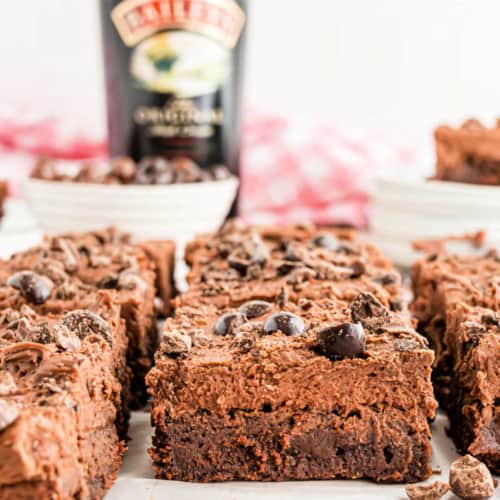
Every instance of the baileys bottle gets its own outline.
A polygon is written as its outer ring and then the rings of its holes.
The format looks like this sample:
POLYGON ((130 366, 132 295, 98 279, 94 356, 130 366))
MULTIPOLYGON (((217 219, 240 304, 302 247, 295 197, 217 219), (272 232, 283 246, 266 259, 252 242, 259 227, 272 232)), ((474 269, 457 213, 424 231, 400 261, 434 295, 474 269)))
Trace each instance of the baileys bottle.
POLYGON ((110 155, 130 155, 137 161, 146 156, 189 157, 203 167, 224 164, 237 175, 240 137, 240 107, 243 61, 244 30, 246 19, 246 2, 231 0, 101 0, 101 12, 106 81, 110 155))

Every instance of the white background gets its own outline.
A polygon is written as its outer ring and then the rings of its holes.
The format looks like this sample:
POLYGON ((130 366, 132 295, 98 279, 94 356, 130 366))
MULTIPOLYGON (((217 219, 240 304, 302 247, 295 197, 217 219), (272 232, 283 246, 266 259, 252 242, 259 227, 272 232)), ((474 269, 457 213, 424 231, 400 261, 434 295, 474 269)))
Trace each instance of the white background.
MULTIPOLYGON (((428 140, 432 127, 442 121, 456 122, 472 114, 491 121, 500 111, 500 65, 498 59, 500 44, 500 2, 493 0, 251 0, 246 103, 268 110, 313 112, 339 123, 347 122, 373 130, 381 130, 418 141, 428 140)), ((91 127, 96 134, 104 133, 102 82, 97 8, 97 0, 37 0, 3 1, 0 19, 0 112, 7 107, 28 104, 31 109, 69 114, 83 126, 91 127)))

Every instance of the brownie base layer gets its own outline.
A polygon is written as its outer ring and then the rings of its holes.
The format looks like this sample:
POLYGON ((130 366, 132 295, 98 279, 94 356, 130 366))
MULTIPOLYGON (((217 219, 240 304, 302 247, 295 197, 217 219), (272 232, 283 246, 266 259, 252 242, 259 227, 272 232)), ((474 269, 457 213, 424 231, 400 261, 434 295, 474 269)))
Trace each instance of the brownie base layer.
POLYGON ((365 425, 359 426, 357 414, 347 419, 340 419, 331 415, 315 415, 309 411, 277 419, 270 418, 268 414, 257 416, 246 416, 244 412, 237 412, 225 417, 206 415, 202 414, 175 420, 166 418, 157 428, 153 441, 154 449, 150 450, 156 477, 163 479, 206 482, 237 480, 277 481, 346 478, 366 478, 381 482, 415 482, 427 478, 431 472, 428 464, 431 453, 427 432, 404 426, 400 409, 385 413, 378 418, 370 417, 365 425))
POLYGON ((477 161, 478 160, 464 163, 459 166, 452 167, 444 167, 440 168, 435 178, 439 180, 458 182, 471 184, 486 185, 500 185, 500 162, 491 160, 477 161))

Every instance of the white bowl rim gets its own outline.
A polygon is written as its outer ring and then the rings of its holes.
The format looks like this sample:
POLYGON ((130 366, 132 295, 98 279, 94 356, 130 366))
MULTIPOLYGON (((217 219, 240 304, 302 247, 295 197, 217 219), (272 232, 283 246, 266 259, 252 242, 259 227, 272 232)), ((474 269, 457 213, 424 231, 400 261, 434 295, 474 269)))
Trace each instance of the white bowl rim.
POLYGON ((451 181, 446 181, 420 176, 416 177, 407 176, 397 177, 386 175, 378 175, 376 179, 377 186, 384 188, 395 189, 407 188, 409 187, 431 191, 447 192, 452 193, 457 193, 461 192, 469 194, 476 194, 498 196, 500 190, 500 186, 466 183, 451 181))
POLYGON ((152 190, 159 191, 165 190, 174 191, 180 191, 190 189, 196 190, 207 189, 219 189, 226 185, 227 187, 239 184, 239 178, 234 175, 232 175, 225 179, 201 182, 195 182, 171 184, 153 184, 149 185, 129 184, 111 184, 89 183, 66 181, 54 181, 43 179, 37 179, 28 177, 24 181, 24 186, 32 185, 38 187, 51 188, 61 190, 75 190, 87 191, 91 190, 102 191, 108 193, 112 190, 117 191, 122 190, 148 193, 152 190))

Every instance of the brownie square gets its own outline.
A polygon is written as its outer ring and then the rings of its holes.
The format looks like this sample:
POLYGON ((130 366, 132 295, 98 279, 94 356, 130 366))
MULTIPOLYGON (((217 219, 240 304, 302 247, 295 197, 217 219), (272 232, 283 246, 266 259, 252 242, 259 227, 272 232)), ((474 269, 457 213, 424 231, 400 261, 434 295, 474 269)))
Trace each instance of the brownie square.
POLYGON ((215 304, 219 307, 235 306, 252 298, 268 300, 274 300, 284 293, 292 300, 302 297, 313 299, 328 297, 350 300, 364 290, 371 292, 385 305, 396 311, 404 308, 400 277, 391 264, 373 244, 363 241, 351 230, 322 230, 312 226, 293 226, 278 228, 245 226, 233 221, 216 234, 200 237, 186 247, 186 261, 191 267, 188 279, 190 289, 175 300, 177 306, 201 303, 215 304))
POLYGON ((429 339, 436 352, 436 364, 433 376, 437 396, 442 407, 446 409, 450 417, 451 433, 460 451, 471 454, 483 461, 495 472, 500 472, 500 351, 500 260, 494 251, 481 256, 443 254, 427 256, 413 265, 413 284, 415 296, 412 309, 419 322, 419 328, 429 339))
POLYGON ((500 129, 498 125, 494 128, 489 129, 476 120, 468 120, 460 128, 454 128, 447 126, 439 126, 434 133, 436 149, 436 171, 435 178, 439 180, 452 181, 476 184, 495 185, 500 185, 500 129))
POLYGON ((436 405, 430 379, 433 356, 424 339, 413 330, 407 315, 390 311, 368 291, 347 302, 332 298, 248 302, 237 308, 221 308, 213 304, 181 307, 165 324, 164 335, 147 381, 153 400, 152 420, 155 430, 151 453, 157 478, 196 481, 250 480, 270 481, 344 478, 368 478, 376 481, 407 482, 423 480, 430 475, 430 432, 428 420, 433 417, 436 405), (340 328, 347 337, 333 335, 340 328))
POLYGON ((3 298, 0 319, 0 498, 100 498, 116 479, 125 447, 119 432, 124 423, 121 381, 119 377, 126 367, 125 358, 127 339, 119 308, 110 292, 102 292, 93 305, 89 302, 84 304, 86 308, 58 314, 39 314, 26 304, 19 305, 15 297, 17 290, 2 285, 3 298))

